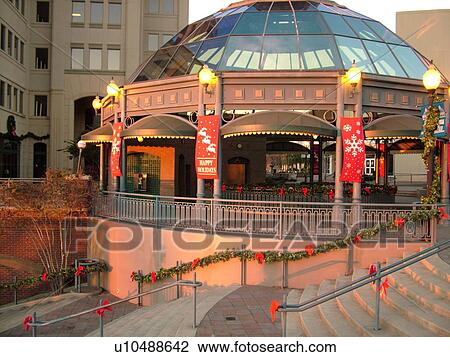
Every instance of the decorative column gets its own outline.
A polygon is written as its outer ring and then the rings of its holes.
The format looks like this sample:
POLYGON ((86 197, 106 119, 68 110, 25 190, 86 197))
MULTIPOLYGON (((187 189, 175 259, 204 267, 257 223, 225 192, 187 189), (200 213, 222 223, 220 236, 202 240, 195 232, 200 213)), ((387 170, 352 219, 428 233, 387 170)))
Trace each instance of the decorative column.
MULTIPOLYGON (((204 116, 205 114, 205 106, 204 102, 205 90, 204 85, 199 82, 198 87, 199 85, 198 91, 199 89, 198 96, 198 116, 204 116)), ((197 198, 204 198, 205 196, 205 180, 197 178, 197 198)))
POLYGON ((343 184, 340 180, 341 175, 342 171, 343 159, 343 151, 341 129, 341 119, 344 115, 344 110, 345 106, 344 101, 344 97, 343 78, 340 74, 337 79, 337 92, 336 125, 337 131, 336 144, 335 177, 335 203, 343 203, 344 198, 343 195, 344 189, 343 184))
MULTIPOLYGON (((356 102, 355 106, 354 115, 357 119, 358 118, 362 117, 362 79, 361 79, 358 84, 356 88, 356 102)), ((353 186, 353 197, 352 202, 355 203, 361 203, 362 198, 361 197, 361 190, 362 184, 360 183, 354 183, 353 186)))
MULTIPOLYGON (((222 137, 220 132, 219 132, 217 161, 218 179, 214 180, 214 199, 220 199, 222 194, 221 186, 222 186, 222 137)), ((222 125, 222 120, 223 98, 223 89, 222 85, 223 83, 222 79, 218 74, 216 85, 215 110, 215 114, 219 116, 220 124, 220 128, 222 125)))
MULTIPOLYGON (((122 139, 121 160, 121 167, 122 175, 120 178, 120 191, 122 192, 126 192, 127 190, 126 186, 127 174, 127 149, 126 140, 122 139)), ((124 124, 125 126, 126 118, 126 92, 123 88, 120 98, 121 120, 124 124)))

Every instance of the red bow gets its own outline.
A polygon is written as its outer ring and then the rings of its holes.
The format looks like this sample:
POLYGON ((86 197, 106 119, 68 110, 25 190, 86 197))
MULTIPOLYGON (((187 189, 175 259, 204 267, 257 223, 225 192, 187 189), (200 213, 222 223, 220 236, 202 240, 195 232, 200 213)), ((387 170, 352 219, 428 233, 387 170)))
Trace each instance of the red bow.
POLYGON ((332 190, 328 192, 328 196, 330 201, 333 201, 335 197, 335 192, 332 190))
MULTIPOLYGON (((369 275, 371 275, 371 276, 377 272, 377 268, 376 265, 372 264, 369 269, 369 275)), ((375 281, 373 281, 373 284, 375 284, 375 281)))
POLYGON ((221 187, 222 192, 226 192, 227 188, 227 187, 224 183, 221 187))
POLYGON ((406 221, 404 218, 401 217, 396 219, 395 220, 394 222, 396 227, 401 228, 403 227, 406 221))
POLYGON ((305 250, 308 255, 308 256, 312 256, 314 253, 315 246, 313 245, 307 245, 305 248, 305 250))
POLYGON ((303 189, 302 187, 302 192, 304 197, 307 197, 309 190, 308 188, 304 187, 303 189))
POLYGON ((48 274, 45 272, 44 272, 41 277, 41 280, 45 282, 48 280, 48 274))
POLYGON ((83 266, 79 266, 76 271, 75 274, 75 276, 79 277, 81 274, 85 269, 85 267, 83 266))
POLYGON ((237 188, 237 192, 240 193, 244 192, 243 191, 243 186, 241 185, 240 184, 237 188))
POLYGON ((389 283, 388 278, 387 276, 385 280, 380 286, 380 296, 383 300, 384 299, 387 297, 387 290, 390 286, 389 283))
POLYGON ((255 258, 258 262, 259 264, 263 264, 265 259, 265 257, 263 253, 259 252, 255 254, 255 258))
MULTIPOLYGON (((110 307, 103 308, 103 307, 99 309, 98 309, 95 311, 98 316, 104 317, 105 315, 105 311, 107 311, 112 312, 112 308, 110 307)), ((103 300, 101 304, 101 306, 105 306, 110 304, 108 300, 103 300)))
POLYGON ((364 192, 369 195, 371 194, 371 189, 367 187, 363 189, 364 192))
POLYGON ((448 219, 449 217, 448 215, 442 207, 438 209, 440 210, 439 211, 441 215, 441 219, 440 224, 442 224, 444 220, 448 219))
POLYGON ((276 313, 278 309, 280 306, 279 302, 275 300, 273 300, 271 304, 270 310, 272 322, 275 322, 276 320, 276 313))
POLYGON ((359 235, 358 235, 355 237, 354 238, 353 242, 356 244, 362 241, 362 237, 359 235))
POLYGON ((157 276, 155 272, 153 272, 152 271, 151 276, 152 283, 156 283, 157 279, 157 276))
POLYGON ((200 260, 201 259, 197 258, 192 262, 191 267, 193 269, 197 267, 200 261, 200 260))
POLYGON ((282 197, 284 196, 286 192, 284 188, 280 188, 279 190, 278 188, 278 194, 281 198, 282 197))
POLYGON ((30 325, 29 325, 33 320, 32 316, 27 316, 23 321, 23 325, 25 329, 26 332, 28 332, 30 328, 30 325))
POLYGON ((133 271, 130 276, 131 281, 135 281, 136 277, 136 275, 137 273, 133 271))

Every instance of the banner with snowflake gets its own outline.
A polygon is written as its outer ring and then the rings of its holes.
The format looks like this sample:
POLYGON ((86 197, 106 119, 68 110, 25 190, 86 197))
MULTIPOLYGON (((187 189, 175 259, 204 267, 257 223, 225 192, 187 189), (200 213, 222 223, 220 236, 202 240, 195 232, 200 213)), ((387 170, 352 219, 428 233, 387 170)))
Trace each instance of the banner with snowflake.
POLYGON ((342 174, 340 178, 341 182, 361 182, 364 171, 366 155, 365 154, 364 128, 363 127, 362 118, 349 118, 345 117, 341 119, 344 158, 343 159, 343 163, 342 174))
POLYGON ((113 138, 111 150, 110 167, 112 177, 121 177, 122 175, 120 164, 122 141, 121 134, 124 128, 124 123, 115 123, 113 126, 113 138))
POLYGON ((218 152, 219 138, 220 116, 200 116, 198 122, 198 129, 196 147, 196 163, 197 179, 218 179, 218 152))

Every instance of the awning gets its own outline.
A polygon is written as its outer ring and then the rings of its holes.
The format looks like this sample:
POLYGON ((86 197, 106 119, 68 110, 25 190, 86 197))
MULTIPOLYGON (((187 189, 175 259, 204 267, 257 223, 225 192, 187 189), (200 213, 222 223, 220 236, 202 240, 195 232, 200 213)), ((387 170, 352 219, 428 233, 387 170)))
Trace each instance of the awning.
POLYGON ((417 138, 420 136, 422 129, 422 119, 418 117, 409 115, 390 115, 376 120, 365 127, 365 134, 367 139, 400 139, 417 138))
POLYGON ((232 121, 222 127, 221 133, 225 138, 234 136, 253 135, 276 135, 324 137, 335 138, 337 134, 336 128, 329 123, 319 118, 312 115, 299 112, 289 111, 265 111, 247 115, 232 121))
POLYGON ((126 139, 141 138, 172 139, 191 139, 195 140, 197 131, 197 127, 186 119, 178 116, 167 114, 162 114, 160 115, 148 116, 138 121, 127 129, 122 132, 122 137, 126 139))
POLYGON ((82 140, 88 143, 105 143, 112 142, 113 129, 112 128, 111 124, 107 124, 105 125, 85 134, 81 136, 81 140, 82 140))

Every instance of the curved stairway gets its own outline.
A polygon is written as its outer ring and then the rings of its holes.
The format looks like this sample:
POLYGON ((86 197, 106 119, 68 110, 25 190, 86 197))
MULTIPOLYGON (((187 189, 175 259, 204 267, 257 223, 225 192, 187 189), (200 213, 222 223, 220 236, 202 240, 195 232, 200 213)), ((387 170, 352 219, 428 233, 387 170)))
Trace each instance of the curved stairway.
MULTIPOLYGON (((312 336, 316 337, 337 336, 450 336, 450 266, 437 256, 433 256, 389 276, 390 287, 387 294, 387 298, 381 302, 381 330, 374 331, 375 286, 371 284, 358 289, 302 313, 287 313, 287 336, 312 336)), ((353 277, 340 277, 336 280, 325 280, 319 285, 308 285, 302 293, 298 290, 291 290, 288 299, 288 304, 297 304, 334 290, 350 282, 368 274, 368 270, 362 269, 354 272, 353 277)), ((392 263, 396 260, 390 260, 386 263, 392 263)))

